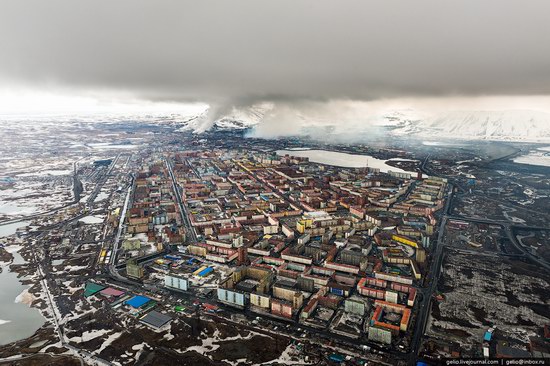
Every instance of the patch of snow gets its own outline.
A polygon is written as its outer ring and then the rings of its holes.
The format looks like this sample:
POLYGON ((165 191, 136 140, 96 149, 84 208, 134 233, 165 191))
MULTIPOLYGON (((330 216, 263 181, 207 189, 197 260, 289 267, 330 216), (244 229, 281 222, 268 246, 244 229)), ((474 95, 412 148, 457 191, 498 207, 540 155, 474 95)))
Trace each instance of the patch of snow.
POLYGON ((102 330, 98 330, 86 331, 82 333, 81 337, 76 336, 69 339, 69 341, 80 343, 78 342, 85 342, 102 336, 110 332, 110 330, 106 329, 100 329, 102 330))
POLYGON ((110 335, 96 352, 96 354, 98 354, 100 353, 108 346, 122 335, 122 332, 118 332, 110 335))
POLYGON ((253 366, 259 366, 267 364, 273 364, 278 363, 276 364, 291 365, 309 365, 313 363, 307 362, 303 360, 298 358, 296 355, 293 357, 292 353, 296 353, 294 348, 292 344, 289 344, 287 347, 279 357, 266 363, 257 364, 253 366))
POLYGON ((82 270, 82 269, 86 269, 89 267, 86 265, 82 265, 84 266, 68 266, 64 267, 64 271, 72 272, 82 270))
POLYGON ((94 149, 102 150, 106 150, 115 149, 115 150, 122 149, 135 149, 141 146, 140 145, 124 144, 120 144, 100 143, 89 143, 91 144, 87 144, 94 149))
POLYGON ((15 298, 14 302, 17 303, 22 303, 27 305, 30 306, 35 299, 35 296, 28 291, 28 288, 26 288, 15 298))
POLYGON ((528 154, 522 155, 513 159, 513 161, 517 163, 524 164, 542 166, 550 167, 550 147, 545 147, 531 150, 528 154))
POLYGON ((20 245, 9 245, 11 246, 7 246, 4 248, 7 252, 12 254, 18 252, 23 247, 20 245))
POLYGON ((98 224, 103 222, 105 218, 102 216, 86 216, 82 218, 78 221, 82 222, 86 224, 98 224))
POLYGON ((108 198, 110 193, 101 191, 96 197, 94 200, 94 202, 99 202, 104 200, 108 198))
POLYGON ((39 176, 46 175, 57 176, 72 175, 73 171, 68 169, 66 170, 43 170, 35 172, 29 173, 25 173, 17 174, 16 177, 26 177, 39 176))

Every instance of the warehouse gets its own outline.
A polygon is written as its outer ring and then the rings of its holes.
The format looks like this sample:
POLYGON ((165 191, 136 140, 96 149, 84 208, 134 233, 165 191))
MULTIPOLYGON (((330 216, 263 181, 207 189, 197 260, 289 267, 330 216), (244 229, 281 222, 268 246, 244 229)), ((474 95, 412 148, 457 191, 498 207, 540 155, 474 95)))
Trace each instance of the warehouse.
POLYGON ((108 298, 112 299, 117 298, 125 294, 124 293, 124 292, 120 290, 118 290, 110 287, 101 291, 100 294, 105 297, 108 298))
POLYGON ((141 308, 151 301, 151 299, 147 297, 143 296, 137 295, 126 301, 125 300, 125 304, 135 309, 141 308))
POLYGON ((93 295, 105 289, 105 287, 95 283, 91 282, 87 282, 85 286, 84 295, 86 297, 92 296, 93 295))
POLYGON ((169 323, 172 319, 170 316, 161 313, 157 311, 154 310, 149 312, 140 319, 140 322, 152 328, 157 330, 162 328, 169 323))

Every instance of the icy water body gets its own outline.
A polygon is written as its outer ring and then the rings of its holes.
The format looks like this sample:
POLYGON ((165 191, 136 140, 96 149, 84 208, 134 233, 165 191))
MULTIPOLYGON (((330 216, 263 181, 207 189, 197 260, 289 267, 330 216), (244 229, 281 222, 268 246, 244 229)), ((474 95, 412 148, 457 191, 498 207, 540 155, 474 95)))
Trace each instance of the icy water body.
MULTIPOLYGON (((20 283, 16 273, 9 271, 9 265, 4 265, 0 274, 0 345, 6 344, 29 337, 44 324, 45 320, 37 309, 32 308, 27 304, 29 295, 25 296, 24 292, 28 287, 20 283)), ((16 252, 11 252, 14 257, 13 264, 20 264, 25 263, 24 259, 16 252)))
POLYGON ((514 162, 523 164, 543 166, 550 167, 550 146, 545 146, 547 147, 542 147, 530 150, 528 153, 517 157, 513 159, 514 162))
POLYGON ((23 227, 27 226, 31 223, 28 221, 20 221, 22 222, 17 222, 9 224, 1 225, 0 226, 0 238, 1 238, 15 234, 17 229, 23 227))
MULTIPOLYGON (((380 169, 381 172, 386 172, 391 171, 395 172, 417 174, 414 172, 409 172, 386 164, 387 160, 378 159, 368 155, 360 155, 338 152, 322 150, 279 150, 275 152, 279 155, 288 155, 300 157, 307 157, 311 162, 342 167, 355 168, 363 168, 367 167, 380 169)), ((392 159, 395 160, 403 160, 401 159, 392 159)))
POLYGON ((35 207, 25 206, 20 206, 10 203, 5 203, 0 201, 0 214, 8 215, 13 216, 24 215, 28 215, 36 213, 36 209, 35 207))

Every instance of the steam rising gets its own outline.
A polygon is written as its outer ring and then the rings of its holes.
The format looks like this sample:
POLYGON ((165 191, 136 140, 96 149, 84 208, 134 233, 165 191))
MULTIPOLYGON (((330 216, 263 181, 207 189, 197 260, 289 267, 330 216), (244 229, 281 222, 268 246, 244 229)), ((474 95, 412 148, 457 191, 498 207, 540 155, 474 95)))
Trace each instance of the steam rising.
MULTIPOLYGON (((262 108, 253 118, 257 124, 252 134, 261 137, 311 135, 354 138, 358 133, 376 135, 389 110, 413 110, 413 117, 436 114, 443 109, 498 110, 503 108, 530 109, 534 99, 545 99, 547 112, 550 88, 550 31, 550 2, 546 0, 503 0, 422 1, 314 0, 242 1, 134 0, 83 0, 77 4, 69 0, 19 0, 3 2, 0 14, 0 86, 10 91, 18 88, 101 99, 107 98, 169 104, 206 103, 210 108, 192 123, 196 132, 204 132, 225 116, 271 104, 272 108, 262 108), (493 94, 500 102, 488 101, 493 94)), ((11 103, 0 95, 0 109, 11 103)))

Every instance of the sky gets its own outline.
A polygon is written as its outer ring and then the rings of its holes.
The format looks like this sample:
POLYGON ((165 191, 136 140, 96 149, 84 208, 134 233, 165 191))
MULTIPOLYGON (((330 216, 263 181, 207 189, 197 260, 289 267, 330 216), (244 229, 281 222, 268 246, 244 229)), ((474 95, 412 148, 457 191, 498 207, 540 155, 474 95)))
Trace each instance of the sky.
POLYGON ((34 111, 62 109, 134 107, 155 104, 171 107, 181 104, 216 106, 216 114, 222 114, 231 107, 248 106, 265 100, 291 106, 353 101, 390 105, 400 101, 430 109, 446 103, 457 108, 509 108, 511 97, 519 109, 538 108, 541 100, 550 102, 550 2, 546 0, 471 0, 449 1, 435 0, 403 1, 337 0, 204 0, 198 1, 176 0, 85 0, 77 2, 66 0, 5 0, 0 5, 0 113, 16 113, 30 108, 34 111))

